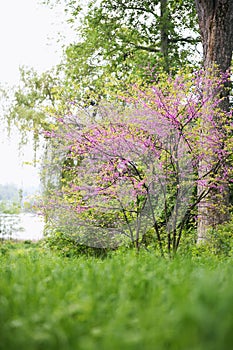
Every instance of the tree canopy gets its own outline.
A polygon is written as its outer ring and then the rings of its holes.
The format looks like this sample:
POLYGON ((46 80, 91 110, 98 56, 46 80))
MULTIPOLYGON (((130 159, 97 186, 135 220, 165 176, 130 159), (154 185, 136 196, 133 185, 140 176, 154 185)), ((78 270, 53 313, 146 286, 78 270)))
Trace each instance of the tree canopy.
POLYGON ((185 0, 181 1, 140 1, 104 0, 102 1, 89 1, 84 4, 80 1, 66 1, 66 10, 69 14, 71 23, 77 31, 77 40, 66 48, 65 55, 65 69, 68 86, 75 86, 76 94, 80 93, 82 97, 94 99, 108 95, 113 85, 119 90, 121 86, 125 88, 128 84, 139 80, 148 81, 149 69, 163 70, 167 71, 176 70, 184 65, 197 63, 198 59, 197 46, 200 40, 197 28, 197 18, 194 3, 185 0))

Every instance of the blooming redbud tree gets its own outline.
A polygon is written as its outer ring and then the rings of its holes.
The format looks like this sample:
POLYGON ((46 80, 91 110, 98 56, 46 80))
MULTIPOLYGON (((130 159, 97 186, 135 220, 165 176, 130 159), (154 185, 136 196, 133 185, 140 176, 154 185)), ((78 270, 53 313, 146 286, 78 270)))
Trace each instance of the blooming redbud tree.
POLYGON ((228 115, 223 115, 218 107, 219 103, 218 91, 225 78, 220 81, 205 76, 201 71, 195 74, 181 74, 174 78, 168 77, 147 88, 133 86, 125 96, 119 98, 117 106, 110 104, 102 105, 94 117, 87 111, 79 111, 75 103, 70 103, 70 112, 64 116, 55 117, 56 125, 52 131, 43 132, 52 146, 55 161, 49 163, 49 171, 58 174, 57 182, 45 199, 43 209, 49 225, 63 230, 78 243, 94 247, 114 247, 124 244, 135 244, 138 250, 145 234, 149 232, 153 234, 162 255, 166 252, 173 254, 177 251, 184 229, 193 214, 196 207, 208 194, 211 188, 221 186, 218 176, 218 168, 225 169, 221 172, 228 181, 230 168, 228 160, 230 156, 232 124, 228 115), (221 130, 216 126, 216 116, 222 119, 221 130), (206 86, 211 86, 212 96, 204 94, 206 86), (205 163, 214 153, 213 162, 208 168, 205 163), (202 191, 196 194, 197 184, 201 184, 202 191), (209 171, 199 172, 200 165, 209 171), (207 120, 205 129, 203 120, 207 120))

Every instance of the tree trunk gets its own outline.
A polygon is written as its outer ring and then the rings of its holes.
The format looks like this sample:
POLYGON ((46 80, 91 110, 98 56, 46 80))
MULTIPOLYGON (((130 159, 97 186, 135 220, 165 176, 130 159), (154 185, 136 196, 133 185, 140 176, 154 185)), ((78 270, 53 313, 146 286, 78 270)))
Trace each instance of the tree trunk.
MULTIPOLYGON (((233 0, 195 0, 199 23, 200 32, 202 37, 204 69, 214 75, 214 69, 217 73, 216 65, 221 72, 225 72, 230 69, 232 57, 233 43, 233 0)), ((207 239, 206 235, 208 228, 223 223, 228 220, 229 216, 228 208, 229 204, 229 190, 227 182, 223 183, 222 191, 218 190, 210 190, 209 194, 200 202, 198 210, 198 243, 207 239)), ((229 97, 227 88, 222 91, 219 91, 220 95, 225 97, 220 107, 223 111, 229 111, 229 97)), ((201 165, 199 171, 200 178, 204 172, 208 173, 208 166, 211 167, 211 161, 214 162, 214 159, 205 159, 206 168, 201 165)), ((198 193, 200 194, 203 190, 202 185, 198 185, 198 193)), ((221 121, 218 120, 218 124, 221 129, 221 121)), ((221 169, 218 175, 221 175, 221 169)))
POLYGON ((161 53, 163 59, 163 63, 165 71, 169 72, 169 67, 168 48, 168 25, 167 27, 168 19, 168 15, 167 0, 161 0, 160 3, 160 22, 161 20, 160 27, 160 37, 161 43, 160 47, 161 53))

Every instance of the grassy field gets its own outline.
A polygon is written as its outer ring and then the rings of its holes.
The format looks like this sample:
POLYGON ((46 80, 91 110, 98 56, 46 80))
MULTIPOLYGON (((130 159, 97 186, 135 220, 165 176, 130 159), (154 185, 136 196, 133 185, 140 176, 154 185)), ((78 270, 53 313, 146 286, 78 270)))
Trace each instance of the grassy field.
POLYGON ((103 259, 81 257, 72 259, 59 257, 48 251, 32 248, 19 248, 2 251, 0 269, 0 349, 4 350, 17 349, 28 350, 41 349, 45 350, 56 349, 73 350, 78 349, 87 350, 92 349, 109 350, 120 349, 145 350, 149 349, 168 350, 230 350, 233 346, 233 271, 232 258, 221 261, 211 258, 191 259, 176 259, 172 261, 157 258, 146 252, 137 257, 134 252, 119 254, 103 259))

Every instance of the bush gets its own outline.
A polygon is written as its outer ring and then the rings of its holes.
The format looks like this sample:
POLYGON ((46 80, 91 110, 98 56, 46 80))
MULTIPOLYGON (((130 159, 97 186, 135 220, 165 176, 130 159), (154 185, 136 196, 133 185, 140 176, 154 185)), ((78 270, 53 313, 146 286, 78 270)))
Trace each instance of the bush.
POLYGON ((219 256, 232 256, 233 250, 233 218, 231 221, 225 224, 221 225, 220 225, 216 228, 211 230, 208 235, 209 239, 209 245, 211 252, 219 256))
POLYGON ((232 257, 233 249, 233 218, 227 223, 223 224, 209 230, 206 240, 201 243, 197 245, 193 245, 191 249, 192 256, 207 257, 215 256, 217 258, 221 258, 232 257))
POLYGON ((77 243, 77 242, 71 235, 64 232, 58 231, 54 229, 48 234, 44 241, 44 245, 45 247, 49 247, 51 250, 55 251, 60 255, 66 257, 76 257, 82 255, 99 257, 103 257, 106 256, 109 250, 105 248, 95 248, 90 247, 77 243))

